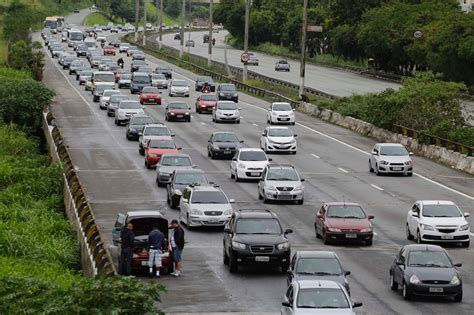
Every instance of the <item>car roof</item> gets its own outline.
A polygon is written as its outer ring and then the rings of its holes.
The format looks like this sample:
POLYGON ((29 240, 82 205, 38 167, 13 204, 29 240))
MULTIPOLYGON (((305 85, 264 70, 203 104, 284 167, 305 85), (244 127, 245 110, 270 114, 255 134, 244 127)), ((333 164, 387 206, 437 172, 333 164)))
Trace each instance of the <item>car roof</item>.
POLYGON ((423 205, 457 205, 454 202, 445 200, 419 200, 417 202, 423 205))
POLYGON ((299 257, 309 257, 328 258, 337 258, 337 256, 335 252, 331 251, 324 251, 317 250, 313 251, 296 251, 295 255, 296 255, 299 257))
POLYGON ((289 129, 287 130, 291 129, 287 126, 267 126, 269 127, 265 127, 270 130, 271 129, 289 129))
POLYGON ((179 169, 174 171, 176 173, 174 174, 179 174, 183 173, 188 174, 204 174, 204 171, 201 169, 179 169))
POLYGON ((145 128, 152 127, 163 127, 167 128, 167 126, 161 123, 152 123, 154 124, 149 124, 145 126, 145 128))
POLYGON ((164 216, 160 211, 152 210, 134 210, 130 211, 126 211, 128 212, 126 213, 128 217, 157 217, 164 218, 164 216))
POLYGON ((195 191, 219 191, 224 192, 217 186, 212 185, 210 184, 204 185, 192 185, 188 186, 190 187, 195 191))
POLYGON ((241 217, 252 218, 275 218, 279 219, 275 213, 268 209, 262 208, 243 208, 236 211, 235 212, 236 215, 241 217))
POLYGON ((410 244, 404 246, 404 249, 410 251, 445 251, 441 246, 430 244, 410 244))
POLYGON ((230 131, 216 131, 218 132, 213 132, 212 136, 213 135, 222 134, 231 134, 235 135, 235 133, 230 131))
POLYGON ((281 164, 271 163, 266 165, 268 166, 266 167, 274 169, 277 168, 282 169, 284 168, 288 168, 295 169, 293 165, 289 164, 281 164))
POLYGON ((260 148, 239 148, 239 151, 244 152, 257 151, 262 152, 264 151, 260 148))
POLYGON ((291 106, 291 104, 287 102, 274 102, 273 101, 272 106, 275 105, 286 104, 291 106))
POLYGON ((183 153, 170 153, 166 154, 163 154, 161 159, 163 159, 165 157, 185 157, 189 158, 191 157, 187 154, 183 153))
POLYGON ((334 281, 330 280, 295 280, 294 282, 295 284, 296 282, 300 289, 315 288, 330 288, 334 289, 337 288, 341 289, 341 285, 338 283, 334 281))
POLYGON ((135 76, 150 76, 145 72, 133 72, 132 75, 135 76))
POLYGON ((382 146, 394 146, 405 147, 402 144, 398 143, 377 143, 377 145, 382 146))
POLYGON ((340 205, 345 206, 343 205, 350 206, 360 206, 361 208, 360 204, 351 202, 346 202, 342 201, 344 202, 326 202, 325 204, 328 206, 342 206, 340 205))
POLYGON ((171 136, 152 136, 148 139, 151 140, 173 140, 171 136))

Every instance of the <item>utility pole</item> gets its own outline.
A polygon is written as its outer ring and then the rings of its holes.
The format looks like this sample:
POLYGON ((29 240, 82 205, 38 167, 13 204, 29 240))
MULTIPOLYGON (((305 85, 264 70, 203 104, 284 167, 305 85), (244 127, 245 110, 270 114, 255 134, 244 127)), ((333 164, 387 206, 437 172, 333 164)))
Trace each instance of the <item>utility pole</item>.
POLYGON ((210 67, 212 62, 212 43, 213 19, 213 0, 210 0, 209 9, 209 31, 208 54, 208 67, 210 67))
POLYGON ((300 72, 300 77, 299 96, 300 100, 303 99, 305 83, 305 65, 306 45, 307 23, 307 12, 308 0, 304 0, 303 7, 303 22, 302 29, 301 50, 300 72))
POLYGON ((147 0, 143 0, 144 6, 144 17, 143 34, 143 38, 142 45, 145 46, 146 44, 146 33, 147 15, 147 0))
MULTIPOLYGON (((250 0, 246 0, 245 17, 245 24, 244 43, 244 53, 248 53, 248 47, 249 19, 250 4, 250 0)), ((247 82, 248 76, 247 70, 248 71, 246 62, 245 64, 244 62, 243 74, 242 79, 245 83, 246 80, 247 82)), ((308 0, 304 0, 306 1, 308 0)))
POLYGON ((159 21, 159 47, 160 51, 162 47, 162 36, 163 30, 162 26, 163 22, 163 0, 160 0, 160 4, 159 21))
POLYGON ((135 0, 135 44, 138 40, 138 32, 139 14, 140 0, 135 0))
POLYGON ((185 10, 186 0, 182 0, 182 6, 181 19, 182 19, 181 23, 180 42, 180 47, 179 58, 181 58, 183 57, 184 47, 184 35, 185 17, 185 10))
MULTIPOLYGON (((189 24, 188 35, 188 40, 192 39, 191 38, 191 33, 192 19, 191 6, 192 2, 190 0, 189 2, 189 15, 191 19, 191 23, 189 24)), ((190 45, 188 45, 188 56, 190 53, 190 45)))

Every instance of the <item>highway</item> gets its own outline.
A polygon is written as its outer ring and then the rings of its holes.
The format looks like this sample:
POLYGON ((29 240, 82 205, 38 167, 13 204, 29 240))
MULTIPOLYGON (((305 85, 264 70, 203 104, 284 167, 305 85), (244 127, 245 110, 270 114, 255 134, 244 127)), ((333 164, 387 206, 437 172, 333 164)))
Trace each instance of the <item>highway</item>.
MULTIPOLYGON (((278 214, 284 228, 291 228, 295 231, 290 236, 292 250, 334 250, 339 256, 345 268, 353 273, 349 278, 353 300, 363 302, 363 307, 357 310, 357 314, 474 314, 474 249, 452 246, 446 247, 455 262, 465 263, 461 268, 464 284, 464 298, 462 303, 453 303, 446 300, 427 298, 411 302, 402 300, 401 292, 392 292, 389 287, 389 267, 401 245, 412 243, 405 238, 405 214, 417 199, 453 200, 466 212, 474 213, 474 177, 465 174, 418 157, 414 157, 415 177, 376 176, 368 172, 368 155, 374 141, 347 130, 298 113, 297 124, 291 128, 298 136, 298 153, 294 155, 270 155, 275 163, 293 164, 305 180, 306 196, 304 205, 271 204, 266 206, 278 214), (344 201, 359 202, 368 214, 375 215, 374 228, 376 234, 373 247, 342 245, 328 246, 315 237, 313 224, 315 212, 324 201, 344 201)), ((138 143, 125 140, 125 127, 117 127, 86 91, 54 61, 48 55, 45 59, 44 82, 57 93, 52 110, 71 155, 108 245, 115 256, 117 250, 111 243, 111 232, 117 213, 135 209, 156 209, 162 211, 171 219, 178 217, 178 212, 166 206, 166 189, 157 187, 155 183, 155 171, 144 168, 143 157, 138 154, 138 143)), ((179 278, 165 277, 161 280, 168 290, 159 306, 167 313, 253 312, 257 314, 278 314, 285 289, 286 277, 275 271, 255 269, 232 275, 222 261, 222 230, 200 229, 189 231, 185 228, 186 244, 183 255, 183 276, 179 278)), ((269 104, 256 98, 240 93, 241 125, 214 124, 210 116, 193 113, 192 123, 176 122, 166 124, 176 135, 176 142, 211 179, 220 185, 229 197, 236 199, 235 209, 242 207, 264 207, 257 197, 257 184, 253 182, 236 182, 230 179, 229 161, 208 159, 206 148, 208 138, 213 131, 233 131, 251 147, 258 147, 260 135, 266 125, 266 109, 269 104)), ((193 108, 197 93, 193 91, 195 74, 172 65, 174 78, 183 78, 191 85, 191 98, 172 98, 185 101, 193 108)), ((373 89, 364 85, 364 80, 372 80, 348 73, 342 91, 353 91, 360 85, 360 92, 373 89)), ((164 106, 150 106, 144 110, 156 120, 164 122, 164 106)), ((86 11, 66 18, 70 24, 82 24, 86 11)), ((167 63, 147 55, 148 62, 153 69, 157 64, 167 63)), ((124 57, 126 69, 130 66, 130 58, 124 57)), ((164 105, 171 99, 164 92, 164 105)))

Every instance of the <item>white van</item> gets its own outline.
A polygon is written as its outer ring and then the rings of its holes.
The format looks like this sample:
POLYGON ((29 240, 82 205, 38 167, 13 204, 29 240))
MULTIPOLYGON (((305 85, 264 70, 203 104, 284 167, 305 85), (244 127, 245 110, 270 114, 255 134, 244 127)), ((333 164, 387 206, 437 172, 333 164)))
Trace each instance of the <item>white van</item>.
POLYGON ((107 71, 96 71, 94 72, 93 72, 91 80, 92 84, 92 89, 94 90, 96 82, 97 83, 106 83, 110 87, 107 89, 115 89, 115 76, 113 72, 107 71))

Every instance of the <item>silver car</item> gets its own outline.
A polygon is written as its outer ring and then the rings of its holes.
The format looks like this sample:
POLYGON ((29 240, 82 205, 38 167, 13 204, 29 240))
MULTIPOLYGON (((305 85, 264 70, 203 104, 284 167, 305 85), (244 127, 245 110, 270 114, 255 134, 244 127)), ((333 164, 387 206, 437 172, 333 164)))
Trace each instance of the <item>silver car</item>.
POLYGON ((168 80, 166 78, 164 74, 151 74, 152 87, 153 86, 162 89, 167 89, 168 84, 168 80))
POLYGON ((130 88, 132 75, 129 73, 124 73, 120 75, 120 78, 118 82, 118 87, 119 89, 124 88, 130 88))
POLYGON ((290 64, 285 60, 280 60, 275 63, 275 71, 284 71, 289 72, 290 70, 290 64))
POLYGON ((216 105, 213 109, 212 116, 212 120, 217 123, 220 122, 233 122, 239 124, 240 122, 240 109, 235 102, 231 101, 218 101, 216 105))
POLYGON ((279 201, 290 201, 302 205, 304 201, 304 187, 301 183, 305 180, 301 178, 293 166, 289 165, 267 164, 262 174, 261 180, 259 181, 258 190, 259 199, 263 199, 265 204, 272 200, 279 201))
POLYGON ((182 96, 189 97, 189 95, 190 91, 189 86, 185 80, 174 79, 169 82, 169 95, 170 97, 175 96, 182 96))
POLYGON ((164 154, 156 166, 156 182, 158 186, 166 186, 170 181, 171 176, 174 171, 180 169, 178 170, 185 169, 192 169, 194 166, 190 157, 188 154, 164 154))
POLYGON ((392 173, 403 174, 409 176, 413 176, 413 164, 410 156, 414 154, 407 151, 403 145, 396 143, 378 143, 373 147, 369 161, 369 171, 373 172, 377 175, 392 173))
POLYGON ((119 106, 120 102, 124 100, 130 100, 129 96, 120 94, 116 95, 112 95, 107 105, 107 116, 112 117, 116 116, 115 115, 115 111, 119 106))

